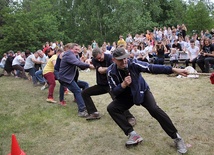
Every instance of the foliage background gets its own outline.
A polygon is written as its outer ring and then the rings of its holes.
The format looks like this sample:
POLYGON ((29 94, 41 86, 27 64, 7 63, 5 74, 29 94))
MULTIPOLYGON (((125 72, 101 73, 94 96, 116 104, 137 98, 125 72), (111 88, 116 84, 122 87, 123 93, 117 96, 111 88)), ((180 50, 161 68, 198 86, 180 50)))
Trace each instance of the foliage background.
POLYGON ((0 0, 0 54, 12 50, 16 51, 29 49, 29 50, 34 51, 37 49, 41 49, 43 44, 47 41, 58 41, 62 40, 64 43, 71 42, 77 42, 81 44, 91 44, 92 40, 96 40, 100 44, 104 41, 112 42, 118 40, 118 36, 121 34, 125 36, 129 33, 133 34, 145 32, 147 29, 152 31, 154 26, 158 27, 169 26, 175 26, 183 23, 187 25, 189 35, 194 30, 198 31, 213 28, 214 23, 213 8, 213 3, 208 0, 137 0, 73 0, 22 0, 0 0))

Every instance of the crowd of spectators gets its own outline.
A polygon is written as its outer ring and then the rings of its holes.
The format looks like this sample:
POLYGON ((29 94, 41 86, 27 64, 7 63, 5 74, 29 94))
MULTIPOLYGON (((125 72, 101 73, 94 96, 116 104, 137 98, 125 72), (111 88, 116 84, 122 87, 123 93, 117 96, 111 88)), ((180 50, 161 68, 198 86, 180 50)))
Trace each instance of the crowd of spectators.
MULTIPOLYGON (((131 33, 126 36, 120 35, 118 41, 114 41, 112 44, 109 42, 103 42, 100 47, 94 39, 91 44, 86 46, 79 46, 79 52, 78 56, 79 60, 90 65, 92 62, 92 50, 98 46, 104 54, 111 54, 118 47, 123 47, 130 54, 130 58, 151 63, 163 65, 167 65, 166 60, 170 60, 168 64, 174 67, 179 67, 179 61, 183 60, 185 66, 192 65, 192 67, 201 72, 207 73, 212 72, 210 68, 214 68, 214 29, 202 31, 198 34, 194 30, 191 35, 187 35, 187 27, 183 24, 175 27, 168 27, 159 28, 155 27, 152 31, 147 30, 146 33, 136 34, 133 37, 131 33)), ((26 80, 31 80, 34 86, 42 86, 42 90, 49 86, 52 90, 49 93, 50 101, 48 97, 47 101, 54 102, 53 97, 53 93, 55 85, 54 68, 58 55, 64 51, 63 41, 57 42, 46 42, 42 47, 42 49, 34 52, 27 50, 24 52, 18 51, 15 53, 11 50, 3 54, 0 65, 3 71, 0 75, 12 75, 16 78, 22 78, 26 80), (53 61, 49 65, 49 61, 53 61)), ((87 72, 91 70, 89 68, 80 71, 87 72)))

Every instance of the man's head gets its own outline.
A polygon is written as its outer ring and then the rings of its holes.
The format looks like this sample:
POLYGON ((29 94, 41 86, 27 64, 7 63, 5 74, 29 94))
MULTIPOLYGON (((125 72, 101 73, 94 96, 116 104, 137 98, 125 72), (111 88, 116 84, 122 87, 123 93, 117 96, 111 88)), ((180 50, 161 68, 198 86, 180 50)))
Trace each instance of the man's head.
POLYGON ((40 58, 43 58, 44 54, 42 51, 43 50, 37 50, 38 54, 40 58))
POLYGON ((14 53, 11 49, 9 52, 8 50, 8 55, 13 56, 14 54, 14 53))
POLYGON ((79 45, 76 43, 69 43, 67 44, 66 44, 64 48, 65 48, 65 51, 71 50, 73 53, 77 55, 78 54, 80 49, 79 50, 79 45))
POLYGON ((190 40, 190 45, 193 46, 195 45, 195 40, 193 39, 190 40))
POLYGON ((113 54, 113 60, 116 65, 117 63, 117 67, 121 69, 127 68, 128 64, 127 61, 128 63, 127 58, 129 57, 129 53, 126 52, 124 48, 118 48, 114 50, 112 56, 113 54))
POLYGON ((100 48, 97 47, 93 49, 92 54, 93 58, 97 60, 98 61, 103 61, 104 59, 104 54, 100 48))

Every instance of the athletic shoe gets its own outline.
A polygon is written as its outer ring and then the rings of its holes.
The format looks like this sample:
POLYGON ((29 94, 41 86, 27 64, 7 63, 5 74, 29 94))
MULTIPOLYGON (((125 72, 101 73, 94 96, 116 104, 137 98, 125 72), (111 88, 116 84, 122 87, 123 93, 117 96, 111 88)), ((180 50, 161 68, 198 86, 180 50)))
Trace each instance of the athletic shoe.
POLYGON ((101 117, 101 115, 97 112, 90 114, 87 118, 86 116, 86 120, 94 120, 102 118, 101 117))
POLYGON ((126 142, 126 146, 136 145, 141 142, 143 141, 143 139, 140 135, 136 134, 131 134, 129 137, 128 141, 126 142))
POLYGON ((88 114, 87 110, 82 111, 84 112, 78 112, 78 116, 81 117, 87 117, 88 115, 88 114))
POLYGON ((182 154, 183 154, 187 152, 187 148, 182 138, 177 134, 177 138, 175 139, 174 140, 175 145, 176 143, 177 151, 182 154))
POLYGON ((65 106, 66 106, 66 100, 65 102, 64 100, 60 102, 60 105, 65 106))
POLYGON ((133 116, 133 118, 128 118, 129 125, 130 124, 133 126, 137 125, 136 124, 136 120, 133 116))
POLYGON ((52 103, 56 103, 58 102, 53 99, 53 98, 50 98, 46 99, 47 102, 52 103))
POLYGON ((48 88, 48 84, 46 82, 41 88, 41 90, 46 90, 44 89, 48 88))

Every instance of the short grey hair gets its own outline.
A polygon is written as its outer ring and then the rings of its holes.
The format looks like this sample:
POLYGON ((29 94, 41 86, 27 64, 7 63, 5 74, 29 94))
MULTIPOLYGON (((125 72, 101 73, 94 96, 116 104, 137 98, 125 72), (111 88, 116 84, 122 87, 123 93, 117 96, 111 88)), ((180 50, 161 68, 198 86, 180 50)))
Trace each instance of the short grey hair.
POLYGON ((95 59, 96 58, 98 54, 102 54, 102 50, 99 48, 97 47, 93 49, 92 51, 92 55, 95 59))

